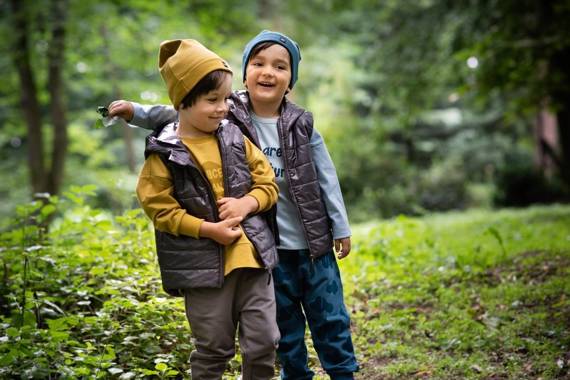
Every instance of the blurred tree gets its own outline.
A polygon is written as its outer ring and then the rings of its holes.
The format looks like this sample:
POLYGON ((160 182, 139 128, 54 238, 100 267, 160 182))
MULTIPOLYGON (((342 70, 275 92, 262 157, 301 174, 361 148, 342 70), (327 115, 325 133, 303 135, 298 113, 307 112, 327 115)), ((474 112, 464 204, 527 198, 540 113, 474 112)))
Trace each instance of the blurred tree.
MULTIPOLYGON (((233 57, 243 43, 236 35, 242 33, 253 34, 257 5, 256 1, 245 1, 238 4, 205 0, 152 3, 135 0, 90 2, 75 0, 51 0, 40 2, 24 0, 11 0, 0 5, 2 31, 14 30, 0 44, 0 48, 10 58, 17 85, 16 91, 2 90, 3 100, 19 94, 19 113, 1 112, 1 121, 19 125, 25 120, 26 133, 20 136, 27 156, 30 189, 32 194, 46 192, 57 195, 64 181, 65 163, 68 156, 68 128, 77 128, 77 121, 90 124, 97 115, 93 112, 97 106, 121 97, 147 102, 167 101, 156 66, 156 52, 161 41, 173 38, 196 38, 223 55, 233 57)), ((125 147, 107 155, 115 165, 124 165, 134 172, 136 164, 132 130, 108 129, 105 138, 109 150, 113 149, 115 140, 122 135, 125 147)), ((86 156, 89 152, 75 151, 71 153, 86 156)), ((83 173, 74 173, 76 179, 83 177, 83 173)), ((11 138, 3 135, 3 142, 11 138)))
POLYGON ((62 75, 64 62, 67 7, 67 0, 52 0, 48 3, 45 12, 37 12, 37 4, 33 5, 26 1, 12 0, 10 4, 14 22, 13 46, 10 50, 13 62, 17 70, 20 82, 20 105, 27 124, 29 144, 28 151, 28 162, 31 186, 34 193, 47 192, 53 194, 57 194, 61 185, 68 141, 67 133, 66 106, 63 98, 64 82, 62 75), (53 134, 50 165, 46 165, 44 157, 44 134, 42 128, 42 117, 36 80, 37 76, 33 68, 31 49, 34 41, 30 38, 34 35, 33 26, 29 18, 34 15, 42 17, 40 25, 46 28, 47 38, 47 59, 48 71, 47 90, 50 98, 49 111, 53 128, 53 134))
MULTIPOLYGON (((0 92, 0 125, 0 140, 3 170, 18 168, 26 151, 31 190, 56 192, 61 185, 95 183, 100 189, 102 202, 114 206, 132 197, 133 173, 141 162, 144 131, 119 129, 91 130, 96 108, 120 97, 143 103, 169 103, 155 64, 160 41, 175 38, 195 38, 228 59, 234 70, 234 86, 241 87, 241 52, 246 41, 265 28, 281 30, 299 42, 303 58, 299 81, 290 97, 315 113, 316 127, 323 133, 338 169, 348 203, 362 202, 363 217, 373 209, 385 216, 401 213, 413 213, 428 209, 446 209, 466 205, 465 188, 469 182, 491 182, 499 167, 508 165, 508 150, 528 150, 535 113, 547 105, 556 113, 562 153, 544 144, 544 149, 560 163, 557 174, 567 172, 568 162, 568 81, 568 0, 555 0, 551 2, 474 0, 459 3, 448 0, 389 0, 381 2, 369 0, 292 0, 285 2, 273 0, 173 0, 160 2, 134 0, 85 2, 80 0, 48 0, 37 2, 12 0, 0 3, 0 31, 6 38, 0 40, 0 67, 6 72, 0 92), (118 196, 119 181, 123 181, 123 199, 118 196), (73 175, 64 177, 64 162, 73 175), (133 134, 134 142, 125 145, 133 134)), ((0 197, 18 187, 24 180, 14 177, 0 185, 0 197)))
MULTIPOLYGON (((446 191, 428 176, 434 176, 433 165, 442 165, 450 170, 465 171, 464 175, 448 174, 448 179, 457 178, 456 194, 447 194, 451 199, 460 195, 459 185, 465 187, 469 180, 491 179, 497 167, 508 165, 509 154, 534 138, 531 127, 538 113, 547 105, 557 113, 561 155, 553 160, 559 163, 558 175, 568 180, 568 137, 570 129, 566 122, 569 99, 568 62, 570 3, 566 0, 545 2, 476 0, 467 2, 454 2, 446 0, 404 1, 384 1, 355 0, 350 2, 330 1, 317 2, 322 14, 329 10, 326 24, 309 23, 331 37, 323 43, 322 36, 315 37, 321 45, 335 45, 333 56, 327 56, 327 62, 339 63, 339 39, 354 46, 350 73, 339 73, 353 82, 336 109, 349 106, 348 117, 331 121, 340 130, 345 130, 333 144, 333 153, 342 164, 339 170, 350 202, 371 195, 372 206, 383 207, 382 203, 393 203, 388 193, 397 187, 409 195, 396 196, 406 205, 426 199, 435 199, 421 193, 423 184, 432 184, 427 192, 446 191), (450 163, 459 158, 464 162, 460 165, 450 163)), ((323 71, 314 76, 319 79, 332 79, 323 71)), ((550 154, 557 154, 557 148, 545 147, 550 154)), ((463 201, 451 206, 460 207, 463 201)))
POLYGON ((460 57, 472 57, 479 62, 476 72, 476 90, 482 96, 487 96, 492 91, 498 89, 509 99, 513 113, 521 113, 525 115, 537 115, 545 105, 553 110, 557 117, 558 126, 559 150, 554 147, 549 147, 545 150, 552 155, 560 154, 552 160, 557 163, 560 176, 570 187, 570 23, 570 2, 566 0, 543 1, 529 0, 518 1, 512 0, 497 1, 485 0, 478 0, 465 3, 446 1, 442 2, 452 13, 462 15, 462 23, 454 39, 454 46, 460 57))

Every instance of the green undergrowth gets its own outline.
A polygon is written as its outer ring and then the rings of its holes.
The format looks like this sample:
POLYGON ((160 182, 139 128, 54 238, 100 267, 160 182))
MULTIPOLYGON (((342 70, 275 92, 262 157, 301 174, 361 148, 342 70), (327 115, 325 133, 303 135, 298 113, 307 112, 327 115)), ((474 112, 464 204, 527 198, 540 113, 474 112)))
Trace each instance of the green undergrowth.
POLYGON ((484 211, 437 215, 419 219, 402 217, 387 221, 356 227, 355 250, 341 265, 345 281, 345 297, 353 319, 353 334, 361 365, 360 379, 549 379, 570 378, 570 207, 556 206, 494 212, 484 211))
POLYGON ((102 210, 91 209, 85 201, 94 194, 94 187, 74 188, 62 198, 55 198, 18 207, 16 218, 6 223, 1 234, 1 262, 3 269, 0 295, 0 378, 57 378, 65 379, 88 378, 112 378, 129 379, 145 377, 164 378, 178 376, 188 370, 187 360, 192 346, 184 319, 180 300, 168 297, 162 292, 154 253, 152 235, 145 217, 139 210, 130 211, 120 216, 113 216, 102 210), (48 230, 44 227, 49 219, 53 220, 48 230))
MULTIPOLYGON (((438 215, 417 219, 404 217, 355 227, 353 254, 340 263, 344 279, 346 304, 352 316, 354 340, 361 368, 358 379, 552 379, 568 377, 570 361, 570 276, 570 207, 557 206, 516 211, 478 212, 438 215)), ((181 299, 169 297, 162 291, 154 249, 153 234, 147 219, 140 210, 129 211, 119 216, 88 206, 96 190, 88 186, 73 188, 61 197, 19 206, 15 217, 0 224, 0 378, 89 379, 189 378, 188 356, 194 347, 181 299)), ((239 352, 227 368, 225 379, 238 379, 241 358, 239 352)), ((309 360, 319 379, 325 378, 312 347, 309 360)))

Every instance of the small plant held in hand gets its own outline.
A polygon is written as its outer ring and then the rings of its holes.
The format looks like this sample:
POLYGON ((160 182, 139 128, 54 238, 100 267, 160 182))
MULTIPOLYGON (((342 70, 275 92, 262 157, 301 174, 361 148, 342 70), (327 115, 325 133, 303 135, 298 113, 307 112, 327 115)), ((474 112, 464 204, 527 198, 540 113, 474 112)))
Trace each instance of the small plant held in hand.
POLYGON ((109 117, 109 112, 108 108, 103 106, 97 107, 97 111, 101 117, 97 119, 93 127, 93 128, 98 129, 106 128, 115 125, 121 125, 126 126, 126 121, 118 116, 109 117))

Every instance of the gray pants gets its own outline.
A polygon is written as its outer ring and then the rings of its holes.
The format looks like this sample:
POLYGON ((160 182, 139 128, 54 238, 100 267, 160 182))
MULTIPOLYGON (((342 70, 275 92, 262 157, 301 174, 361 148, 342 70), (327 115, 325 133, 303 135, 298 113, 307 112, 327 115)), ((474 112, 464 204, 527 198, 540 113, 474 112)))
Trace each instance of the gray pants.
POLYGON ((185 294, 185 309, 195 342, 195 348, 190 357, 192 380, 200 380, 221 379, 228 362, 235 354, 235 334, 238 329, 240 348, 242 355, 242 380, 270 379, 274 376, 275 352, 280 336, 276 321, 276 307, 273 280, 265 269, 241 268, 233 271, 225 277, 223 287, 219 289, 211 288, 188 289, 185 294))

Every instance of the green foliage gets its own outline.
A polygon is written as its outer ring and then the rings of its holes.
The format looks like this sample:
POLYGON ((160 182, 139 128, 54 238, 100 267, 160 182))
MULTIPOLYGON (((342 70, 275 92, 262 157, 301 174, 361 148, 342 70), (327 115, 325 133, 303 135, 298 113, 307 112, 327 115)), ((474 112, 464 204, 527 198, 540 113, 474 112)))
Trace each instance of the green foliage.
POLYGON ((532 164, 532 156, 519 152, 514 152, 508 155, 508 162, 498 168, 495 179, 497 191, 494 198, 495 205, 503 207, 524 207, 533 204, 541 203, 545 204, 557 202, 566 202, 570 199, 570 195, 558 178, 548 178, 544 174, 539 172, 532 164))
POLYGON ((105 211, 91 208, 86 201, 88 197, 95 195, 95 186, 73 187, 60 198, 51 197, 47 203, 35 202, 18 208, 18 213, 1 234, 3 271, 0 292, 0 347, 1 377, 22 377, 45 378, 59 376, 66 378, 105 378, 111 375, 126 379, 155 375, 161 378, 168 378, 184 374, 188 369, 187 360, 192 347, 180 300, 168 298, 161 292, 159 276, 153 252, 153 240, 148 221, 140 210, 132 210, 113 218, 105 211), (49 229, 45 228, 44 220, 53 215, 57 216, 49 229))

